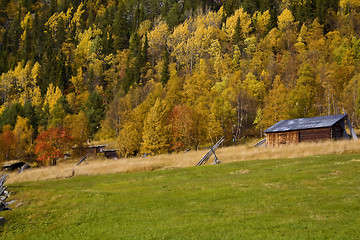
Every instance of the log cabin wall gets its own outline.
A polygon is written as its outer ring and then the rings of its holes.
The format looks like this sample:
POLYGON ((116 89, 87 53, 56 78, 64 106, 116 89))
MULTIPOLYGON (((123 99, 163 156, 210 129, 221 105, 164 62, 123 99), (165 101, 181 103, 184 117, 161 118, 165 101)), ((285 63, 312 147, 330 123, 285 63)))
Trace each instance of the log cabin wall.
POLYGON ((332 139, 332 133, 331 128, 320 128, 318 129, 310 129, 300 130, 300 135, 299 140, 300 142, 317 141, 329 140, 332 139))
MULTIPOLYGON (((332 136, 335 131, 334 132, 332 128, 321 128, 317 129, 307 129, 295 131, 281 132, 271 133, 267 133, 267 137, 266 141, 268 146, 277 147, 284 144, 292 144, 301 142, 318 141, 322 141, 329 140, 333 138, 332 136)), ((336 134, 340 134, 336 130, 336 134)))
POLYGON ((286 132, 281 132, 271 133, 267 133, 266 141, 268 146, 276 147, 285 144, 289 144, 298 143, 299 141, 299 131, 290 131, 286 132))

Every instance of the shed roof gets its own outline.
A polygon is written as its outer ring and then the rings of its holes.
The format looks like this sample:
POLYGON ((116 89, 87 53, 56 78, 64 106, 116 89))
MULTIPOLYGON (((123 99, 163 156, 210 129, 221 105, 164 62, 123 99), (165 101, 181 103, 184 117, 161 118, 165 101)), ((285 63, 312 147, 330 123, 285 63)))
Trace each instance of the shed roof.
POLYGON ((342 114, 340 115, 334 115, 317 117, 307 118, 303 118, 287 120, 283 120, 275 124, 264 131, 266 133, 281 132, 297 130, 311 129, 316 128, 321 128, 330 127, 332 126, 347 116, 347 114, 342 114))

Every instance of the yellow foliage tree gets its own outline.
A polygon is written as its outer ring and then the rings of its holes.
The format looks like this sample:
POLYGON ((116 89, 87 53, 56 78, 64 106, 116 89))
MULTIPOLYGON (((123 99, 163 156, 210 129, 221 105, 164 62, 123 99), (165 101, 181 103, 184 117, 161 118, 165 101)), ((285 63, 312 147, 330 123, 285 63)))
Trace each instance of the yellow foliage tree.
POLYGON ((118 139, 118 143, 120 150, 121 156, 130 156, 139 154, 142 141, 144 122, 150 109, 154 106, 156 101, 164 96, 164 90, 160 83, 154 83, 153 81, 149 81, 144 87, 144 89, 140 91, 139 88, 131 88, 128 96, 124 99, 127 103, 126 104, 127 106, 131 106, 135 109, 126 111, 123 114, 124 117, 123 122, 120 126, 121 128, 118 139))
POLYGON ((101 30, 95 27, 93 28, 91 27, 86 30, 82 32, 77 35, 77 39, 79 43, 76 48, 74 53, 74 57, 73 68, 75 69, 79 69, 80 67, 85 65, 86 61, 88 61, 92 59, 97 54, 100 49, 100 36, 103 32, 101 30), (95 55, 92 54, 94 53, 95 55))
POLYGON ((174 107, 182 102, 182 92, 184 81, 184 79, 178 75, 174 64, 171 64, 169 68, 170 68, 170 77, 167 84, 166 85, 166 95, 165 100, 169 108, 174 108, 174 107))
POLYGON ((75 145, 80 146, 82 146, 88 140, 89 134, 89 126, 88 121, 84 112, 85 111, 80 111, 78 114, 74 115, 70 115, 66 116, 65 121, 65 126, 70 130, 70 134, 72 137, 75 145))
POLYGON ((70 80, 70 81, 74 87, 75 93, 78 94, 82 92, 87 90, 87 86, 84 81, 83 71, 81 67, 77 69, 77 75, 73 76, 70 80))
POLYGON ((47 103, 48 104, 50 112, 52 110, 59 99, 62 95, 62 94, 61 90, 57 87, 55 87, 51 82, 49 86, 48 86, 46 94, 44 100, 44 107, 47 103))
POLYGON ((29 122, 27 118, 23 118, 19 116, 18 115, 16 124, 13 131, 17 139, 16 154, 18 159, 27 156, 31 156, 33 149, 33 130, 31 126, 30 127, 28 122, 29 122))
MULTIPOLYGON (((45 24, 45 25, 53 38, 54 39, 56 39, 58 34, 59 34, 59 28, 58 30, 60 18, 64 23, 66 23, 70 22, 69 20, 71 17, 72 7, 68 9, 68 10, 66 13, 62 12, 57 12, 52 15, 45 24)), ((62 34, 61 32, 60 34, 62 34)))
POLYGON ((169 143, 169 131, 167 123, 168 116, 168 112, 166 104, 163 100, 157 99, 154 105, 150 110, 147 115, 144 122, 143 137, 143 141, 141 145, 141 153, 154 154, 166 153, 169 149, 170 144, 169 143))
MULTIPOLYGON (((254 95, 250 95, 250 92, 248 88, 244 83, 243 79, 244 79, 242 71, 238 70, 238 71, 234 72, 229 79, 228 87, 226 91, 230 102, 233 109, 235 109, 236 115, 236 124, 234 124, 233 133, 234 138, 238 139, 243 136, 244 131, 245 131, 252 125, 253 121, 251 116, 255 115, 259 104, 256 100, 256 92, 255 90, 254 95)), ((253 74, 249 75, 247 83, 253 82, 253 74)), ((256 87, 253 88, 256 89, 256 87)))
POLYGON ((286 9, 278 16, 278 27, 280 31, 283 31, 289 28, 290 28, 294 25, 294 21, 295 19, 291 11, 292 10, 286 9))
POLYGON ((209 65, 204 59, 200 59, 200 61, 192 76, 185 80, 183 95, 184 94, 184 102, 193 110, 195 134, 194 138, 195 148, 197 148, 201 145, 207 144, 213 139, 218 136, 219 132, 218 131, 221 127, 215 116, 211 111, 211 106, 213 101, 213 97, 211 91, 213 86, 215 82, 213 77, 214 73, 209 65))
POLYGON ((242 34, 244 38, 248 37, 248 36, 252 29, 251 24, 252 23, 250 15, 242 8, 238 8, 234 13, 234 14, 226 19, 225 29, 224 29, 229 39, 231 39, 235 32, 236 24, 238 18, 240 19, 240 23, 242 31, 242 34))
POLYGON ((33 25, 33 18, 31 13, 29 11, 25 16, 23 20, 21 22, 21 27, 23 30, 23 32, 21 36, 21 44, 23 45, 26 38, 30 33, 27 31, 30 31, 32 29, 33 25))
POLYGON ((78 7, 76 11, 73 15, 70 26, 69 31, 72 32, 75 30, 76 35, 78 35, 80 30, 81 22, 81 17, 85 10, 83 10, 83 6, 84 6, 83 2, 81 2, 78 7))
POLYGON ((263 130, 271 126, 281 120, 289 119, 289 106, 288 101, 289 95, 289 91, 284 85, 281 81, 280 76, 276 76, 274 81, 273 88, 269 92, 269 93, 265 98, 265 105, 263 109, 257 112, 257 117, 254 123, 257 124, 257 128, 263 130))
POLYGON ((219 40, 215 39, 216 40, 213 40, 211 45, 209 49, 209 52, 212 58, 210 59, 212 60, 215 72, 219 80, 220 78, 224 76, 229 75, 228 74, 230 70, 229 68, 230 64, 230 59, 228 55, 224 53, 219 40))
POLYGON ((251 96, 259 102, 261 103, 262 102, 266 92, 266 87, 264 83, 260 80, 255 77, 253 73, 248 73, 243 83, 245 89, 248 93, 251 96))
POLYGON ((221 9, 217 12, 211 12, 211 11, 206 14, 200 14, 195 18, 191 18, 187 20, 182 24, 176 27, 173 32, 169 37, 168 45, 172 51, 172 55, 176 60, 180 64, 185 66, 191 71, 192 71, 199 59, 202 58, 209 53, 209 49, 211 45, 215 39, 219 39, 220 42, 224 41, 225 37, 224 33, 220 30, 221 28, 222 11, 221 9))
POLYGON ((152 31, 150 31, 148 35, 149 53, 150 53, 152 66, 156 65, 155 64, 155 61, 161 58, 163 50, 165 49, 166 43, 167 37, 168 39, 169 31, 168 26, 164 20, 157 20, 156 22, 155 20, 155 25, 152 31))
POLYGON ((170 47, 171 51, 173 57, 175 57, 178 64, 185 65, 189 62, 190 62, 189 58, 191 57, 190 54, 189 50, 187 48, 187 42, 190 37, 191 32, 190 31, 189 26, 190 20, 186 20, 181 24, 176 27, 172 33, 168 38, 168 46, 170 47))
POLYGON ((232 130, 233 124, 235 120, 236 111, 232 106, 229 97, 229 78, 223 77, 221 81, 215 84, 211 91, 213 96, 213 101, 210 110, 211 114, 210 116, 211 126, 209 136, 212 143, 216 137, 220 137, 220 135, 225 135, 228 139, 232 138, 232 130))
POLYGON ((278 28, 282 35, 282 41, 284 45, 280 48, 287 49, 291 49, 293 44, 296 42, 296 35, 297 29, 296 27, 298 23, 296 22, 294 17, 292 13, 289 9, 285 9, 278 17, 278 28))
POLYGON ((27 101, 38 97, 37 80, 40 69, 40 65, 37 61, 33 66, 29 60, 23 68, 23 64, 19 62, 13 70, 9 70, 7 73, 3 73, 0 77, 0 95, 3 101, 10 101, 19 102, 23 104, 27 101))
POLYGON ((267 11, 261 12, 256 11, 252 17, 256 32, 258 36, 263 37, 265 33, 267 30, 268 25, 270 21, 270 14, 269 10, 265 10, 267 11))
POLYGON ((141 105, 132 111, 128 113, 127 119, 125 120, 121 130, 120 130, 118 139, 118 143, 120 150, 120 154, 125 157, 129 156, 136 155, 140 152, 140 148, 142 140, 142 133, 145 115, 146 115, 146 111, 145 106, 141 105))

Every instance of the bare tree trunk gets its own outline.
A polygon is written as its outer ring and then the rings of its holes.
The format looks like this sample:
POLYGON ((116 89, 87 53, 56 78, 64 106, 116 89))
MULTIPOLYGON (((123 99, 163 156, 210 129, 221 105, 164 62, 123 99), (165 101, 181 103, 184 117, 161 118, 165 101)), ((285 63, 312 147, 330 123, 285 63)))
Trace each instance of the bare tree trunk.
POLYGON ((327 91, 328 105, 328 115, 331 115, 331 102, 330 93, 329 86, 327 87, 327 91))
POLYGON ((239 139, 241 135, 241 130, 243 118, 244 118, 243 113, 243 104, 241 100, 241 98, 242 97, 238 96, 237 103, 237 126, 235 135, 235 139, 239 139))
POLYGON ((355 122, 356 114, 355 115, 356 109, 356 94, 357 84, 356 75, 355 78, 354 86, 353 90, 354 88, 353 101, 353 109, 351 121, 352 121, 352 125, 355 126, 355 122))
POLYGON ((57 164, 57 159, 55 158, 53 158, 51 162, 52 167, 53 166, 56 166, 57 164))

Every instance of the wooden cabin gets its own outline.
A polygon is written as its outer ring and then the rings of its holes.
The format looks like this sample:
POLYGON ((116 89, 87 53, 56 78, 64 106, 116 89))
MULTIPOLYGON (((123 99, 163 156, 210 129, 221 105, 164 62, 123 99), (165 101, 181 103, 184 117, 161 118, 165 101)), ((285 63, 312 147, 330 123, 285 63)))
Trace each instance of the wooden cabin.
POLYGON ((77 156, 82 156, 88 154, 97 154, 102 153, 107 145, 93 145, 89 146, 85 146, 73 147, 73 154, 77 156))
POLYGON ((345 122, 348 118, 347 114, 342 114, 340 115, 334 115, 328 116, 307 118, 303 118, 287 120, 283 120, 270 127, 263 132, 266 134, 266 142, 267 146, 279 146, 283 144, 290 144, 302 142, 327 140, 334 139, 336 140, 345 138, 349 138, 349 136, 346 132, 345 127, 345 122))
POLYGON ((117 155, 117 151, 119 151, 119 149, 104 149, 103 152, 105 157, 108 158, 113 159, 117 159, 120 157, 117 155))

